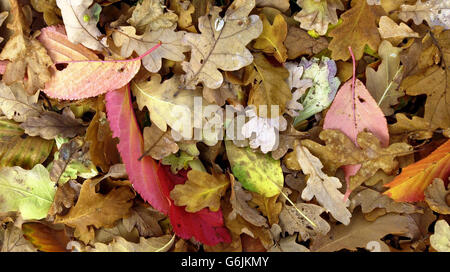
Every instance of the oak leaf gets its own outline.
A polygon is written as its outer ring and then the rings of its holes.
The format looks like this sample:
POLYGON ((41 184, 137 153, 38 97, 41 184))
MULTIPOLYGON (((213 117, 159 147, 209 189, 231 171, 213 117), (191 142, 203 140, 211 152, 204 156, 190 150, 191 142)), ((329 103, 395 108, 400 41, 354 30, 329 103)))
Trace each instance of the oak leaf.
POLYGON ((191 32, 196 32, 195 26, 193 24, 192 14, 195 12, 195 6, 188 0, 183 1, 175 0, 170 0, 170 3, 169 8, 175 12, 178 16, 178 20, 177 24, 178 28, 191 32))
POLYGON ((85 180, 82 186, 79 197, 76 204, 69 211, 66 215, 62 216, 57 215, 54 223, 61 223, 75 228, 75 236, 79 238, 82 242, 88 243, 94 239, 94 228, 92 227, 99 228, 105 226, 111 226, 115 221, 128 215, 135 195, 128 186, 120 186, 111 190, 108 194, 104 195, 96 192, 95 180, 85 180))
POLYGON ((324 35, 327 33, 328 25, 331 24, 337 24, 338 20, 338 17, 335 10, 342 10, 345 8, 340 0, 297 0, 297 4, 303 9, 293 17, 295 20, 300 22, 300 27, 307 30, 314 30, 320 35, 324 35))
POLYGON ((450 190, 446 190, 444 183, 441 179, 434 179, 433 183, 428 186, 425 191, 425 200, 432 210, 440 214, 450 214, 450 206, 448 200, 448 195, 450 195, 450 190))
POLYGON ((281 63, 285 62, 287 58, 287 50, 283 42, 285 41, 287 34, 287 24, 284 18, 281 14, 276 15, 271 25, 268 19, 264 14, 261 14, 260 17, 263 23, 263 30, 261 34, 255 41, 254 45, 252 46, 256 49, 262 50, 264 53, 271 54, 281 63))
POLYGON ((435 230, 434 234, 430 237, 431 246, 435 249, 440 252, 449 252, 450 250, 450 228, 448 223, 444 220, 440 220, 436 222, 434 231, 435 230))
POLYGON ((183 62, 183 70, 187 73, 183 77, 186 86, 192 88, 202 81, 204 86, 214 89, 220 88, 224 78, 218 69, 226 71, 234 71, 248 65, 253 61, 253 57, 249 50, 245 47, 250 41, 257 38, 261 33, 263 29, 262 23, 257 15, 248 15, 255 5, 255 0, 246 1, 240 0, 235 0, 231 6, 227 9, 223 18, 219 16, 221 10, 216 7, 212 8, 208 16, 203 16, 199 18, 199 29, 202 34, 186 33, 183 39, 183 43, 191 47, 191 58, 189 62, 183 62))
POLYGON ((144 146, 145 154, 149 155, 156 160, 160 160, 169 155, 178 152, 179 148, 177 144, 174 140, 171 135, 171 131, 169 128, 165 133, 161 130, 155 125, 152 124, 150 127, 145 127, 143 132, 144 142, 144 146))
POLYGON ((252 192, 252 196, 251 203, 252 203, 257 206, 257 208, 262 214, 268 218, 269 225, 278 224, 279 220, 279 216, 282 209, 282 203, 277 201, 280 195, 276 195, 272 197, 265 197, 259 194, 255 193, 252 192))
POLYGON ((432 138, 433 134, 433 130, 429 128, 431 128, 430 124, 422 118, 414 115, 411 119, 407 117, 404 113, 399 113, 395 115, 397 122, 389 126, 389 133, 391 137, 392 142, 396 142, 403 141, 409 139, 422 140, 432 138))
POLYGON ((122 237, 116 237, 112 242, 107 245, 103 243, 94 243, 94 248, 87 248, 85 252, 165 252, 169 250, 172 246, 175 240, 175 235, 163 235, 165 236, 146 238, 140 237, 139 243, 135 243, 127 241, 122 237))
MULTIPOLYGON (((412 19, 416 25, 418 25, 425 21, 431 26, 435 26, 439 22, 441 13, 444 16, 448 16, 448 13, 445 13, 449 6, 450 2, 447 0, 419 0, 413 5, 406 5, 408 4, 401 5, 398 17, 404 21, 412 19)), ((445 21, 440 23, 448 27, 450 24, 447 20, 443 19, 445 21)))
POLYGON ((301 29, 296 26, 289 26, 287 35, 286 39, 284 43, 287 49, 288 59, 293 60, 300 56, 305 55, 311 56, 317 54, 328 47, 328 40, 324 37, 320 37, 316 39, 312 37, 305 31, 301 29), (300 39, 302 42, 298 42, 300 39))
POLYGON ((366 84, 367 88, 385 115, 388 116, 394 113, 394 110, 390 107, 399 103, 397 99, 405 94, 398 91, 399 84, 402 78, 403 72, 403 68, 400 64, 400 53, 402 49, 391 45, 390 41, 384 41, 379 45, 378 54, 382 60, 377 71, 367 65, 366 74, 367 79, 366 84))
POLYGON ((175 185, 174 189, 170 193, 171 198, 174 200, 175 205, 180 206, 186 206, 185 209, 188 212, 195 213, 207 207, 214 212, 218 211, 220 207, 220 199, 225 193, 230 183, 229 179, 223 174, 217 174, 215 173, 211 174, 195 170, 190 170, 187 174, 187 182, 181 185, 175 185))
POLYGON ((283 12, 287 11, 289 9, 290 5, 289 0, 256 0, 256 7, 270 7, 275 8, 283 12))
POLYGON ((62 23, 61 16, 61 12, 58 8, 56 2, 56 0, 30 0, 31 4, 36 11, 44 13, 43 14, 43 16, 44 20, 48 26, 60 24, 62 23))
POLYGON ((175 13, 171 12, 172 11, 165 12, 165 8, 160 0, 144 0, 140 2, 135 6, 131 16, 127 21, 130 24, 136 28, 139 32, 143 33, 149 31, 155 31, 162 28, 169 28, 176 24, 178 17, 175 13))
POLYGON ((330 43, 328 48, 332 51, 331 58, 335 60, 343 60, 345 61, 351 57, 348 48, 350 47, 354 50, 356 59, 358 60, 362 58, 365 46, 369 46, 373 50, 377 50, 381 40, 376 24, 379 17, 384 14, 384 10, 379 6, 372 6, 367 4, 366 0, 355 0, 351 3, 353 7, 341 15, 342 24, 330 31, 329 36, 333 38, 330 43), (364 13, 364 17, 360 15, 364 13))
POLYGON ((424 192, 428 185, 432 183, 435 178, 440 178, 443 180, 447 180, 450 174, 450 140, 448 140, 425 158, 402 169, 401 174, 397 176, 394 180, 385 186, 391 188, 384 193, 396 201, 409 202, 416 202, 424 199, 424 192))
POLYGON ((145 32, 143 35, 136 35, 136 29, 131 26, 122 26, 113 31, 112 35, 115 45, 121 48, 121 56, 125 58, 130 57, 134 50, 139 55, 145 54, 144 53, 161 42, 163 44, 151 53, 153 54, 145 56, 142 60, 143 66, 149 71, 155 73, 161 69, 162 63, 162 58, 178 62, 183 61, 185 57, 183 53, 189 50, 189 48, 181 43, 184 32, 182 31, 174 31, 175 26, 168 28, 162 28, 158 30, 145 32))
POLYGON ((413 31, 407 24, 401 23, 398 26, 389 16, 381 16, 378 29, 383 40, 387 40, 393 44, 394 46, 399 44, 403 39, 408 38, 419 38, 419 34, 413 31))
POLYGON ((148 237, 151 236, 158 236, 163 234, 161 227, 158 222, 158 221, 162 220, 167 217, 156 210, 150 207, 142 205, 137 205, 131 209, 131 216, 123 219, 123 224, 127 231, 131 231, 135 226, 138 231, 140 236, 148 237))

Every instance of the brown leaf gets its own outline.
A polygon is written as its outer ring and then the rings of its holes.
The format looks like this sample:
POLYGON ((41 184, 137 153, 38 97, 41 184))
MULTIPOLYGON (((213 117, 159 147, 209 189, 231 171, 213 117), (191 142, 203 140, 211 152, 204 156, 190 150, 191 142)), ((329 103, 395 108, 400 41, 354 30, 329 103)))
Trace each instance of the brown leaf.
POLYGON ((320 37, 316 39, 312 37, 305 31, 301 29, 296 26, 289 26, 287 35, 286 39, 284 43, 287 49, 288 59, 292 60, 304 55, 312 56, 320 52, 328 47, 328 40, 324 37, 320 37), (303 42, 298 42, 301 40, 303 42))
POLYGON ((53 165, 49 172, 51 180, 58 183, 66 168, 69 163, 74 159, 78 158, 84 154, 79 152, 82 148, 84 144, 83 140, 79 138, 75 138, 62 145, 59 151, 59 158, 53 161, 53 165))
POLYGON ((52 111, 48 111, 44 112, 38 117, 29 117, 21 126, 25 131, 25 133, 31 136, 39 136, 43 138, 48 140, 53 139, 59 136, 62 137, 67 137, 71 138, 80 135, 84 134, 85 128, 79 120, 77 120, 72 112, 69 108, 65 108, 62 114, 57 113, 52 111))
POLYGON ((172 130, 169 129, 165 132, 159 129, 156 125, 153 124, 149 127, 145 127, 143 132, 144 142, 144 146, 145 154, 149 155, 156 160, 160 160, 167 156, 171 154, 178 153, 179 147, 172 137, 172 130))
POLYGON ((448 198, 449 200, 450 190, 446 190, 442 179, 435 179, 432 184, 427 187, 425 191, 425 200, 432 210, 440 214, 450 214, 450 208, 448 198))
POLYGON ((115 221, 124 217, 130 213, 130 209, 133 204, 131 200, 134 199, 135 195, 128 186, 122 186, 115 188, 105 195, 100 194, 96 192, 96 187, 91 185, 97 181, 94 180, 87 180, 83 183, 77 203, 70 210, 65 216, 57 216, 54 222, 57 223, 62 223, 71 227, 75 228, 75 236, 85 243, 87 243, 94 239, 94 227, 96 228, 112 226, 115 221))
POLYGON ((152 236, 159 236, 163 234, 161 227, 158 222, 166 217, 156 210, 146 205, 139 205, 131 208, 131 216, 123 219, 123 223, 126 229, 129 231, 135 227, 138 229, 140 237, 141 236, 147 237, 152 236))
POLYGON ((11 223, 9 223, 5 230, 2 226, 0 229, 0 252, 35 252, 38 250, 27 240, 26 240, 21 229, 15 226, 11 223))
POLYGON ((69 251, 66 247, 70 240, 66 234, 64 229, 57 229, 53 227, 48 226, 42 223, 34 222, 27 222, 22 225, 22 229, 24 237, 34 245, 39 251, 46 252, 67 252, 69 251))
POLYGON ((262 195, 252 192, 252 197, 251 201, 263 215, 267 217, 270 225, 277 224, 278 224, 279 220, 279 215, 282 209, 282 204, 281 202, 277 202, 279 195, 276 195, 272 197, 265 197, 262 195))
POLYGON ((51 208, 50 206, 49 214, 52 215, 60 214, 73 206, 80 192, 81 185, 74 181, 70 180, 57 188, 51 208))

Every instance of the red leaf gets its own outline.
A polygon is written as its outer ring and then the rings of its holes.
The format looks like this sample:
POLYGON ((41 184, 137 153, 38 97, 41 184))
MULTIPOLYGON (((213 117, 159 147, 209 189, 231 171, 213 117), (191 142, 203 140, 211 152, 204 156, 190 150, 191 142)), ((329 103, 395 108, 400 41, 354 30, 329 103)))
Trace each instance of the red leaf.
MULTIPOLYGON (((389 134, 386 120, 384 114, 361 81, 355 78, 355 60, 354 63, 354 75, 353 79, 348 81, 341 87, 325 117, 323 129, 338 129, 346 135, 357 145, 357 135, 366 129, 373 133, 380 141, 383 147, 387 147, 389 143, 389 134)), ((347 186, 348 188, 349 177, 355 175, 362 165, 351 165, 342 167, 346 175, 347 186)), ((351 192, 347 191, 346 196, 351 192)))
POLYGON ((106 105, 108 117, 114 137, 118 137, 120 141, 118 145, 118 149, 121 155, 131 182, 136 191, 149 203, 158 210, 169 215, 170 220, 176 234, 184 239, 189 239, 194 236, 198 241, 207 245, 214 245, 221 242, 231 243, 231 238, 227 230, 223 225, 223 216, 221 210, 217 212, 212 212, 208 209, 204 209, 196 213, 189 213, 185 211, 185 207, 175 206, 172 199, 170 199, 170 192, 176 184, 182 184, 187 180, 186 175, 173 175, 168 168, 160 167, 151 157, 146 156, 140 161, 138 160, 143 151, 143 138, 135 117, 131 102, 131 96, 129 88, 123 88, 119 90, 107 93, 106 98, 106 105))
POLYGON ((396 201, 403 202, 415 202, 424 200, 424 191, 431 182, 436 178, 441 178, 447 185, 450 174, 450 140, 447 140, 446 142, 425 158, 402 169, 402 172, 395 179, 385 186, 391 188, 384 193, 396 201))
POLYGON ((119 90, 107 93, 105 98, 106 102, 107 115, 113 135, 113 137, 117 137, 121 140, 118 145, 118 149, 121 155, 131 182, 135 190, 149 203, 156 209, 165 214, 168 214, 170 202, 166 196, 168 191, 160 187, 158 176, 158 165, 151 157, 145 156, 142 160, 138 160, 143 152, 143 138, 132 107, 129 87, 127 86, 119 90))

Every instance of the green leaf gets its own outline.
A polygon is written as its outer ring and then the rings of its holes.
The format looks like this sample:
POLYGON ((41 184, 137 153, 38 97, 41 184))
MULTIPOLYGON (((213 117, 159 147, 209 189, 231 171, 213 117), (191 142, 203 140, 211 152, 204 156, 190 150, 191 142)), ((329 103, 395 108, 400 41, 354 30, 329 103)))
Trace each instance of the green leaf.
POLYGON ((7 167, 0 170, 0 212, 20 211, 24 220, 33 219, 40 219, 45 218, 52 204, 56 190, 55 183, 51 181, 48 171, 44 166, 38 164, 31 170, 26 170, 18 166, 12 167, 7 167))
POLYGON ((237 147, 230 141, 225 141, 227 156, 230 162, 233 174, 243 186, 247 190, 260 194, 266 197, 271 197, 280 193, 280 188, 282 188, 284 179, 279 160, 274 160, 270 154, 264 154, 255 152, 248 147, 244 148, 237 147))
POLYGON ((26 169, 30 169, 36 164, 44 162, 50 153, 53 147, 54 141, 50 141, 37 137, 31 137, 24 134, 24 130, 20 128, 19 124, 11 120, 0 118, 0 167, 15 166, 20 166, 26 169))

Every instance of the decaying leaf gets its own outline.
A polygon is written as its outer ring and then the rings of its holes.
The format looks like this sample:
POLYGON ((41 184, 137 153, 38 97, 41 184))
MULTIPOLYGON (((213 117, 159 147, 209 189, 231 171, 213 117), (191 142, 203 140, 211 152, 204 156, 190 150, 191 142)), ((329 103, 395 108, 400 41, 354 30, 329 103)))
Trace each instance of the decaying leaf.
POLYGON ((255 5, 255 0, 246 1, 240 0, 235 0, 226 12, 224 19, 219 16, 220 9, 215 7, 210 12, 209 16, 203 16, 199 18, 199 29, 202 34, 186 33, 182 42, 192 48, 190 62, 183 62, 183 69, 186 73, 183 79, 187 87, 194 87, 198 82, 203 82, 204 86, 214 89, 219 88, 223 81, 223 77, 218 68, 227 71, 232 71, 237 70, 249 64, 253 61, 253 57, 249 50, 245 47, 250 41, 258 37, 261 33, 263 29, 262 23, 257 15, 248 15, 255 5))
POLYGON ((296 26, 289 26, 287 35, 286 39, 284 43, 287 49, 288 59, 294 59, 300 56, 306 55, 311 56, 316 54, 320 52, 328 47, 328 40, 324 37, 320 37, 316 39, 312 37, 305 31, 301 29, 296 26), (303 42, 298 42, 300 40, 303 42))
POLYGON ((158 236, 163 234, 161 227, 158 222, 159 221, 165 218, 165 216, 152 208, 144 205, 140 205, 132 208, 131 211, 131 216, 123 219, 123 224, 128 231, 130 231, 135 227, 136 227, 140 235, 145 237, 154 236, 158 236))
POLYGON ((260 17, 263 23, 263 30, 260 36, 258 37, 253 45, 254 48, 262 50, 265 53, 271 54, 281 63, 285 62, 287 58, 287 50, 283 42, 285 41, 287 34, 287 24, 283 16, 279 14, 275 17, 272 24, 269 21, 267 17, 263 14, 261 14, 260 17))
POLYGON ((155 124, 149 127, 145 127, 143 132, 145 153, 157 160, 163 159, 165 157, 171 154, 178 152, 179 148, 177 144, 173 139, 171 135, 171 131, 170 129, 165 132, 159 129, 155 124))
POLYGON ((440 252, 449 252, 450 250, 450 228, 448 223, 444 220, 440 220, 436 222, 435 229, 435 233, 430 237, 430 241, 433 248, 440 252))
POLYGON ((407 24, 401 23, 398 26, 391 18, 387 16, 382 16, 380 19, 378 31, 380 32, 381 38, 391 42, 395 46, 401 42, 405 38, 418 38, 419 34, 413 31, 407 24))
POLYGON ((27 240, 26 240, 21 229, 13 224, 9 223, 6 229, 0 228, 0 252, 35 252, 38 250, 27 240))
POLYGON ((445 190, 444 182, 440 179, 436 179, 425 189, 425 200, 432 210, 438 213, 443 214, 450 214, 450 207, 448 199, 449 199, 450 190, 445 190))
POLYGON ((36 11, 44 13, 43 14, 43 16, 45 21, 49 26, 53 25, 57 25, 62 23, 61 16, 61 12, 57 7, 56 0, 30 0, 31 4, 36 11))
POLYGON ((24 237, 34 245, 39 251, 46 252, 66 252, 68 251, 66 247, 70 239, 65 233, 64 229, 56 229, 48 226, 42 223, 33 222, 29 222, 22 225, 22 229, 24 237))
POLYGON ((89 248, 85 251, 90 252, 163 252, 167 251, 172 247, 174 240, 175 236, 166 235, 158 237, 153 237, 146 239, 141 236, 139 243, 133 243, 128 241, 121 237, 116 237, 114 241, 107 245, 102 243, 95 243, 93 248, 89 248))
POLYGON ((75 236, 85 243, 89 243, 94 237, 94 227, 99 228, 103 226, 110 226, 117 220, 122 218, 129 214, 132 204, 132 200, 135 196, 128 186, 122 186, 115 188, 107 194, 103 195, 96 192, 95 180, 88 180, 83 183, 77 203, 69 211, 65 216, 56 216, 55 223, 62 223, 75 228, 75 236))
POLYGON ((39 116, 42 111, 42 107, 38 103, 38 93, 30 97, 25 91, 23 87, 20 83, 16 83, 8 86, 1 82, 0 85, 0 110, 8 119, 12 119, 17 122, 23 122, 27 120, 27 118, 39 116))
POLYGON ((294 16, 294 19, 300 22, 300 27, 307 30, 314 30, 320 35, 325 35, 327 31, 329 24, 336 24, 338 21, 338 17, 336 13, 337 8, 339 10, 345 9, 341 1, 342 0, 297 0, 297 3, 302 9, 298 14, 294 16))
POLYGON ((138 3, 133 10, 132 16, 126 21, 136 28, 139 32, 155 31, 162 28, 169 28, 173 26, 178 20, 178 16, 174 13, 169 11, 165 13, 165 8, 160 0, 144 0, 138 3))

